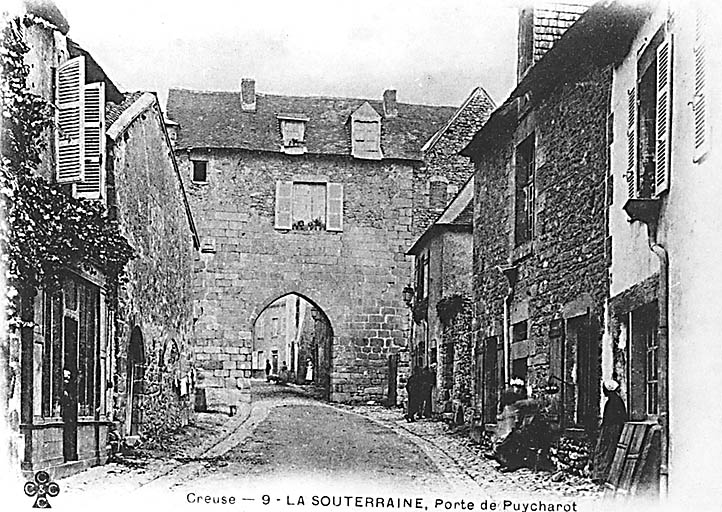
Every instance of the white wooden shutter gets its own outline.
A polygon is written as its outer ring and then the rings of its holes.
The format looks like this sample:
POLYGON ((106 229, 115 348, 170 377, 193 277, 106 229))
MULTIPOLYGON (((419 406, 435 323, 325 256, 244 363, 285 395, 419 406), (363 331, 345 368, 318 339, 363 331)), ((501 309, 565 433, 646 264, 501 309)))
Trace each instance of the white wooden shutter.
POLYGON ((338 183, 327 183, 327 214, 326 229, 329 231, 343 231, 343 185, 338 183))
POLYGON ((666 40, 657 48, 657 87, 656 120, 655 195, 658 196, 669 189, 670 159, 670 147, 672 83, 672 39, 669 35, 666 40))
POLYGON ((104 82, 85 85, 84 112, 84 134, 83 138, 84 170, 84 180, 75 184, 75 192, 78 197, 97 199, 102 196, 104 181, 105 127, 105 97, 104 82))
POLYGON ((276 182, 275 224, 275 229, 291 229, 292 225, 292 212, 293 190, 293 182, 280 180, 276 182))
POLYGON ((56 139, 57 157, 56 161, 57 169, 56 178, 59 183, 71 183, 81 181, 84 176, 83 153, 83 111, 85 75, 85 66, 84 57, 78 57, 67 61, 60 66, 57 71, 56 92, 57 120, 56 139))
POLYGON ((706 78, 705 29, 704 14, 698 12, 696 18, 696 27, 694 49, 694 70, 695 74, 694 85, 693 111, 694 125, 694 161, 696 162, 702 159, 709 149, 709 142, 710 138, 706 96, 707 95, 706 84, 706 78))
POLYGON ((636 93, 636 88, 634 87, 628 91, 628 115, 627 138, 627 144, 628 154, 626 176, 629 198, 636 198, 638 195, 637 148, 636 125, 637 112, 636 93))

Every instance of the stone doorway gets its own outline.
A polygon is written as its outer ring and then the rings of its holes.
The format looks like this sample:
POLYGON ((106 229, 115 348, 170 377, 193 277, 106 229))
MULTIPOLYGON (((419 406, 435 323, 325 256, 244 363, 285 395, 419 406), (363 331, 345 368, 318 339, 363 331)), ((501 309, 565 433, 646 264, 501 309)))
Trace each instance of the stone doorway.
POLYGON ((328 399, 330 395, 330 378, 332 363, 333 330, 327 315, 314 302, 299 294, 291 293, 282 296, 270 303, 260 312, 253 325, 252 374, 254 378, 266 378, 266 366, 270 366, 269 376, 272 380, 281 379, 298 384, 315 386, 323 391, 324 397, 328 399))
POLYGON ((128 367, 127 371, 128 379, 127 395, 128 405, 127 404, 128 417, 126 431, 128 435, 134 436, 140 434, 140 427, 142 423, 142 403, 144 382, 145 364, 145 355, 143 337, 140 327, 136 326, 132 331, 128 349, 128 367))

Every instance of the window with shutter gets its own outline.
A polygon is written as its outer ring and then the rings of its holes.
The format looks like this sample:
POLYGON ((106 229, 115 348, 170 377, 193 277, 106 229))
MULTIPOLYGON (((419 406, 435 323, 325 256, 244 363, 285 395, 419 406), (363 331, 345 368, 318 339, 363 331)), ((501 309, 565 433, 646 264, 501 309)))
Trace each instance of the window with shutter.
POLYGON ((105 130, 105 94, 104 83, 87 84, 84 88, 84 125, 83 134, 84 176, 82 181, 75 184, 75 193, 79 197, 98 199, 102 196, 104 180, 105 130))
POLYGON ((292 226, 292 213, 293 191, 293 182, 289 181, 277 181, 276 186, 275 220, 275 228, 278 229, 290 230, 292 226))
POLYGON ((669 36, 657 49, 657 78, 656 131, 656 156, 654 177, 655 181, 654 191, 656 196, 669 189, 670 148, 671 112, 671 79, 672 57, 672 40, 669 36))
POLYGON ((276 188, 275 229, 292 229, 298 231, 343 231, 343 185, 338 183, 330 183, 314 181, 306 182, 278 181, 276 188))
POLYGON ((637 110, 636 97, 636 88, 633 88, 627 91, 628 101, 627 147, 628 151, 627 168, 625 176, 627 183, 628 196, 630 199, 638 197, 637 153, 636 134, 636 114, 637 110))
POLYGON ((696 24, 694 48, 694 90, 693 107, 694 129, 694 161, 697 162, 701 160, 709 150, 709 130, 706 95, 706 77, 705 32, 705 23, 703 14, 698 12, 696 16, 696 24))
POLYGON ((56 178, 59 183, 74 183, 84 180, 84 142, 83 138, 84 114, 84 107, 85 64, 84 57, 78 57, 67 61, 58 68, 56 78, 56 104, 57 108, 56 119, 56 146, 57 150, 56 159, 56 178))
POLYGON ((672 96, 672 36, 666 32, 666 27, 662 26, 652 38, 637 60, 637 79, 634 88, 628 91, 628 155, 627 176, 628 194, 630 198, 647 198, 658 197, 670 188, 670 147, 672 96))
POLYGON ((329 231, 343 231, 343 185, 338 183, 327 183, 327 214, 326 229, 329 231))

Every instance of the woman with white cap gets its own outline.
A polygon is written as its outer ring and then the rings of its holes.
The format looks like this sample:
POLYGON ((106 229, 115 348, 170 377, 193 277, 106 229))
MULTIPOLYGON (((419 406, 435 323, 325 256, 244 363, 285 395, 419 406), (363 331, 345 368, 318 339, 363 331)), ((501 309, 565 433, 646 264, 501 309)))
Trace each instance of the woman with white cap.
POLYGON ((603 391, 607 399, 604 409, 600 433, 594 454, 592 473, 592 481, 601 484, 605 481, 614 458, 616 447, 624 425, 627 420, 627 411, 619 392, 619 383, 613 380, 606 380, 603 384, 603 391))

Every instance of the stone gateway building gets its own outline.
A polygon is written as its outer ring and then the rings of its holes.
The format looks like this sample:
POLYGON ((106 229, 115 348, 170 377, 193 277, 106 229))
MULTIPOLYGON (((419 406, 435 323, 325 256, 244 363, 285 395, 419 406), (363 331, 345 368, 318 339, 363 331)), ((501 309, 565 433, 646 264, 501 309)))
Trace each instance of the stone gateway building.
POLYGON ((295 294, 310 302, 328 320, 330 371, 329 398, 334 401, 382 400, 388 392, 388 358, 406 349, 410 318, 401 296, 412 267, 404 252, 419 234, 414 219, 430 209, 429 190, 443 184, 444 199, 452 176, 434 176, 434 186, 425 169, 421 148, 457 109, 397 103, 395 90, 386 90, 381 101, 342 98, 298 97, 256 94, 254 80, 244 79, 238 92, 203 92, 171 89, 168 102, 171 135, 202 239, 194 280, 198 321, 196 327, 196 356, 199 366, 199 384, 208 390, 241 386, 253 370, 253 325, 265 308, 284 295, 295 294))

